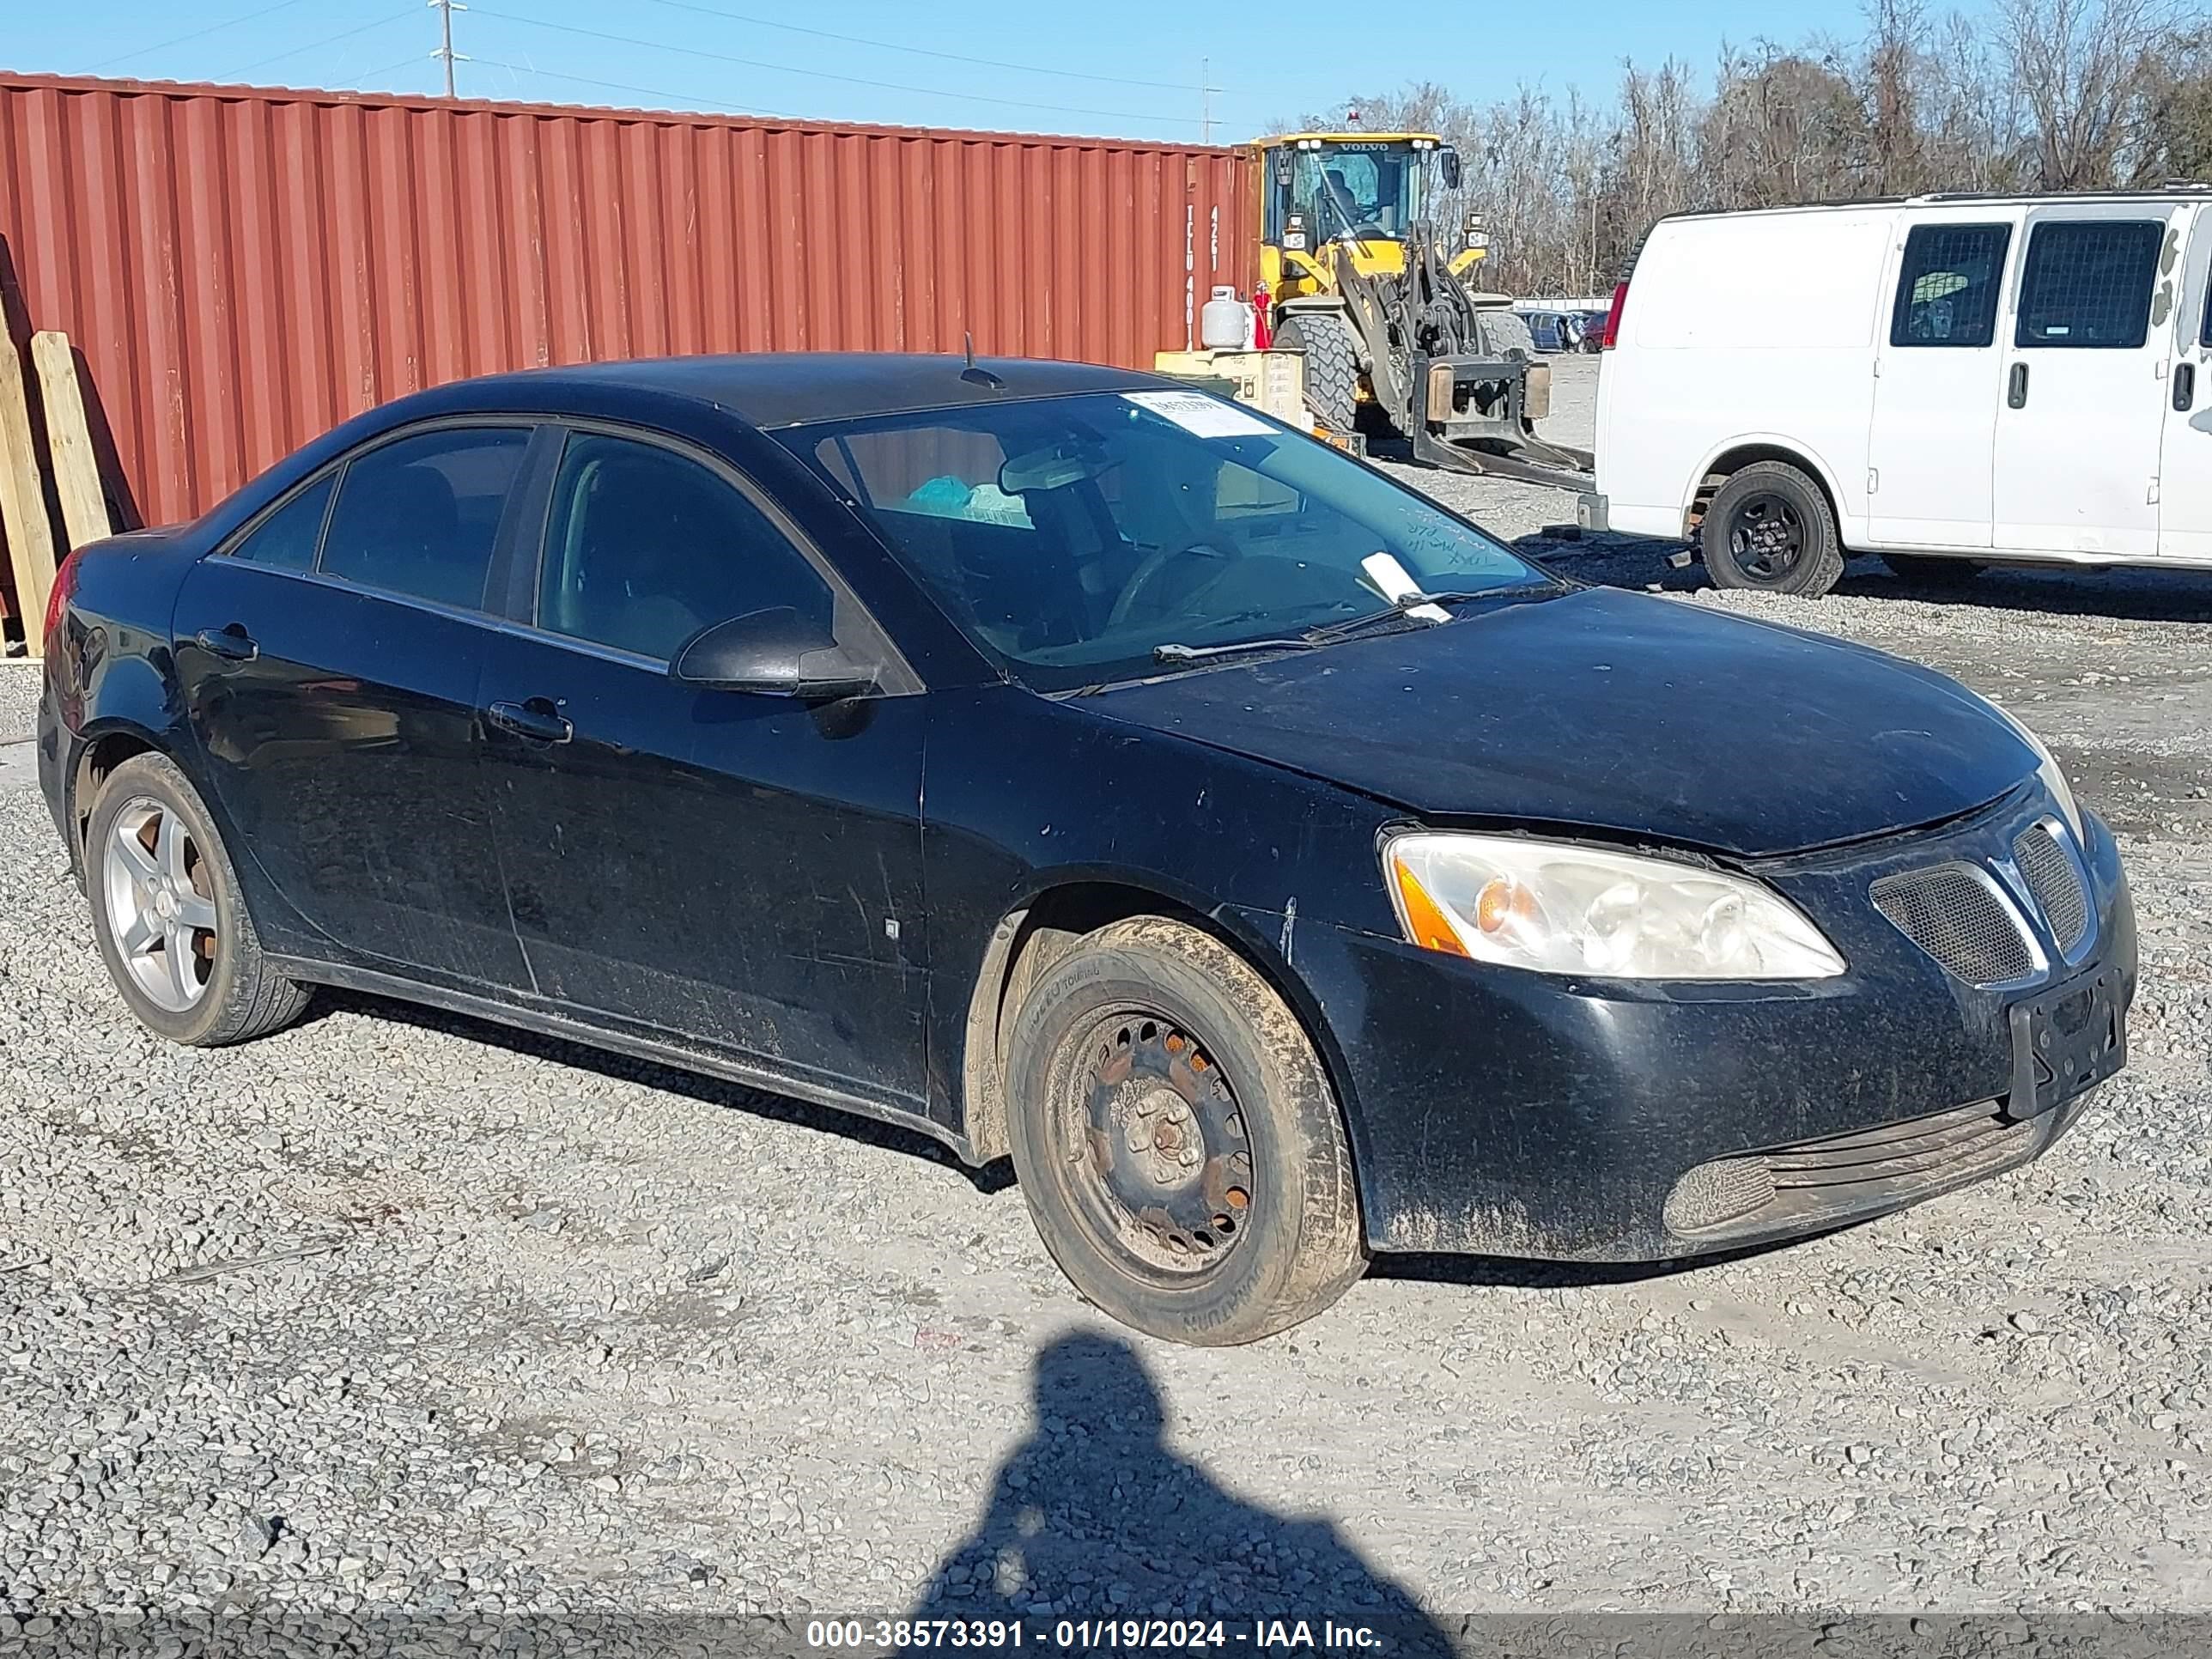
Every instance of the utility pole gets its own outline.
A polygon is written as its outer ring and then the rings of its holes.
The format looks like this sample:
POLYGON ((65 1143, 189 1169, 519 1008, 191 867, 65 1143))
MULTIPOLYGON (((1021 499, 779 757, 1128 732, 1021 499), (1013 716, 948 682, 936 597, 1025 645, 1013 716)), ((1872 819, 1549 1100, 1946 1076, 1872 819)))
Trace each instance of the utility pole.
POLYGON ((1201 143, 1210 144, 1212 119, 1211 113, 1210 58, 1201 58, 1201 143))
POLYGON ((444 94, 449 100, 456 98, 455 66, 456 61, 468 61, 465 56, 455 53, 453 45, 453 13, 457 10, 465 11, 468 8, 459 0, 428 0, 428 6, 441 12, 441 46, 432 55, 442 60, 444 74, 444 94))

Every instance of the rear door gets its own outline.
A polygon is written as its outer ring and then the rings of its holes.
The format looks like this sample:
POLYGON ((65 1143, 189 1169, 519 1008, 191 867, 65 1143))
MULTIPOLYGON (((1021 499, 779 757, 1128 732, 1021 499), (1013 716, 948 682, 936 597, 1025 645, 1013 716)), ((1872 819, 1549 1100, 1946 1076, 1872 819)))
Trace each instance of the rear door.
POLYGON ((927 931, 921 890, 920 817, 926 697, 871 621, 767 499, 714 458, 643 433, 580 428, 570 431, 541 507, 542 552, 521 627, 495 641, 484 681, 486 786, 515 922, 536 994, 565 1010, 766 1061, 899 1109, 921 1112, 926 1089, 927 931), (783 605, 800 609, 885 665, 880 693, 827 705, 675 683, 667 665, 684 641, 711 623, 783 605))
POLYGON ((1997 320, 2022 210, 1982 204, 1900 216, 1891 261, 1892 285, 1877 347, 1875 401, 1869 438, 1869 536, 1878 545, 1987 549, 1993 535, 1992 469, 2003 353, 1997 320))
POLYGON ((2212 209, 2196 208, 2179 301, 2173 320, 2176 350, 2164 423, 2160 479, 2159 551, 2162 556, 2194 562, 2212 562, 2212 209))
POLYGON ((176 664, 187 712, 220 807, 237 833, 232 842, 283 902, 264 928, 273 948, 310 956, 368 958, 366 965, 472 989, 521 984, 522 958, 508 916, 477 774, 477 683, 492 630, 484 597, 501 589, 495 568, 506 508, 532 434, 529 426, 448 424, 379 442, 310 481, 187 575, 174 616, 176 664))
POLYGON ((2153 558, 2158 550, 2158 477, 2172 337, 2169 328, 2151 323, 2154 301, 2162 283, 2171 307, 2184 210, 2166 204, 2112 203, 2033 209, 2027 216, 1996 427, 1994 548, 2153 558))

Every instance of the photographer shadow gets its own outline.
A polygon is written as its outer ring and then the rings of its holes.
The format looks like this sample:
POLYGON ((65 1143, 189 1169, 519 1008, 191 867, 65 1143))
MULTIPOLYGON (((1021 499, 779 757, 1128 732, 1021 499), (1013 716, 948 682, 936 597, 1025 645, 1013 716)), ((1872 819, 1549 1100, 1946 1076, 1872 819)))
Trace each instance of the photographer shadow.
POLYGON ((1164 1402, 1139 1356, 1121 1340, 1079 1333, 1051 1342, 1036 1360, 1032 1431, 999 1469, 987 1510, 974 1533, 944 1559, 926 1585, 914 1618, 1024 1621, 1034 1634, 1059 1620, 1158 1618, 1224 1621, 1229 1648, 1265 1646, 1235 1636, 1262 1620, 1307 1620, 1313 1648, 1324 1646, 1324 1623, 1367 1628, 1390 1653, 1449 1654, 1452 1644, 1411 1595, 1365 1562, 1328 1520, 1280 1516, 1233 1496, 1164 1443, 1164 1402))

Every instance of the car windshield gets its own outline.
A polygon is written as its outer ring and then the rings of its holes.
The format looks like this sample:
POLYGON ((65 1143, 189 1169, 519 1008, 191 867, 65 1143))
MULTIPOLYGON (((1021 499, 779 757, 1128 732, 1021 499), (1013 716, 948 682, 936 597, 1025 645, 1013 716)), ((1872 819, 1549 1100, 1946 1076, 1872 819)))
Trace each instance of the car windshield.
POLYGON ((1553 580, 1436 504, 1322 443, 1202 392, 1149 390, 999 403, 788 429, 776 435, 852 501, 963 630, 1003 667, 1039 690, 1061 690, 1159 673, 1159 647, 1211 647, 1282 638, 1385 611, 1404 586, 1383 562, 1387 595, 1374 573, 1383 554, 1423 592, 1478 595, 1553 580))

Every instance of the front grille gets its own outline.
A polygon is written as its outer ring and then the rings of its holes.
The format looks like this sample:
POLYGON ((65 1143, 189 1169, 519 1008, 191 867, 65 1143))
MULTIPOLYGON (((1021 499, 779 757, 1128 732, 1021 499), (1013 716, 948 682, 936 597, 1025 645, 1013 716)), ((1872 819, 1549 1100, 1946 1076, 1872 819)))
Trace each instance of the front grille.
POLYGON ((1885 876, 1874 882, 1869 892, 1878 910, 1953 975, 1974 985, 1999 984, 2026 978, 2035 969, 2035 958, 2018 919, 1986 877, 1972 865, 1954 862, 1885 876))
POLYGON ((2078 866, 2048 824, 2039 821, 2021 832, 2013 843, 2014 859, 2030 891, 2063 952, 2071 955, 2086 937, 2090 925, 2087 897, 2078 866))
POLYGON ((1668 1230, 1710 1246, 1730 1237, 1804 1231, 1901 1206, 2028 1160, 2071 1126, 2088 1098, 2086 1095, 2025 1122, 2013 1120, 1995 1103, 1979 1103, 1911 1120, 1697 1165, 1677 1182, 1664 1208, 1668 1230))

